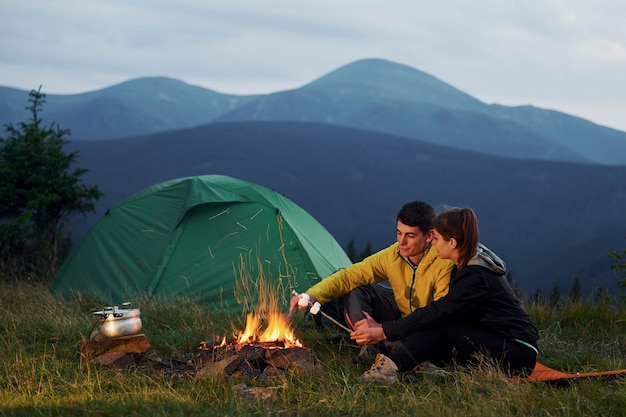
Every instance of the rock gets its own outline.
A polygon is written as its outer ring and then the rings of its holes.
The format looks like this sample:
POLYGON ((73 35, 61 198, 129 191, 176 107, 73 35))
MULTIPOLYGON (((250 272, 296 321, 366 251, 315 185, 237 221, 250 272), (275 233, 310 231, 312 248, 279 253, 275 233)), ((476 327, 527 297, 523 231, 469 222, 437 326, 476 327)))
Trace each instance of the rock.
POLYGON ((145 353, 150 350, 151 346, 144 333, 139 335, 125 336, 116 338, 106 339, 82 340, 80 344, 80 351, 83 356, 87 358, 97 357, 105 353, 115 352, 128 353, 145 353))

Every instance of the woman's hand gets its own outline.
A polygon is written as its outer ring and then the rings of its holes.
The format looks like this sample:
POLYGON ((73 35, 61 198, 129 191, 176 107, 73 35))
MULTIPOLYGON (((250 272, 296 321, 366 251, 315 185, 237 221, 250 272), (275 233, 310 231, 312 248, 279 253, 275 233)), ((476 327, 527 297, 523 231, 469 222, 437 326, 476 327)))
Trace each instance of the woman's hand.
POLYGON ((386 337, 383 330, 382 325, 375 321, 367 312, 363 312, 366 318, 354 324, 354 331, 350 335, 351 339, 355 341, 359 344, 374 344, 386 340, 386 337))

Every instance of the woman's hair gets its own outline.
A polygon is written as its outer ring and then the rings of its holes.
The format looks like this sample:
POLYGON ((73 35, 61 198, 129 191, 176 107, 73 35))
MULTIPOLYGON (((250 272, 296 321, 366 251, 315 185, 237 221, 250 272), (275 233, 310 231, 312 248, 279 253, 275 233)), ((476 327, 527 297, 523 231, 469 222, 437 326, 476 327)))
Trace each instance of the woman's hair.
POLYGON ((469 261, 474 255, 478 246, 479 234, 477 219, 475 214, 471 208, 448 208, 437 215, 433 221, 434 229, 446 240, 453 238, 457 241, 457 248, 460 254, 458 268, 459 270, 466 266, 469 261))

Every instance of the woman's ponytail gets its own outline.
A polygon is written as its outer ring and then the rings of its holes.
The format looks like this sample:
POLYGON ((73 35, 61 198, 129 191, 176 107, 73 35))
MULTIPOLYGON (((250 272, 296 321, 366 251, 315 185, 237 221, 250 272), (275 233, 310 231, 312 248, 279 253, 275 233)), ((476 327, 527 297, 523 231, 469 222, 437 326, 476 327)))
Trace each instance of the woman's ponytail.
POLYGON ((475 255, 478 244, 479 237, 479 233, 476 215, 471 208, 448 208, 440 213, 433 221, 434 227, 437 231, 445 240, 455 239, 457 243, 457 249, 460 255, 458 265, 459 270, 466 266, 470 259, 475 255))

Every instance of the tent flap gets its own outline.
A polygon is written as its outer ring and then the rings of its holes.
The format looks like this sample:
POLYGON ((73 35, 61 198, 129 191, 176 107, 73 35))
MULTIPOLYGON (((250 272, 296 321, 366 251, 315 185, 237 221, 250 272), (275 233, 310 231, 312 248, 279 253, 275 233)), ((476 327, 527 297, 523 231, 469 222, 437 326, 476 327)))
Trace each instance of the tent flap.
POLYGON ((617 375, 626 374, 626 369, 594 372, 578 373, 565 373, 551 368, 538 362, 537 362, 531 375, 525 378, 511 378, 510 381, 515 382, 553 382, 582 378, 615 376, 617 375))

